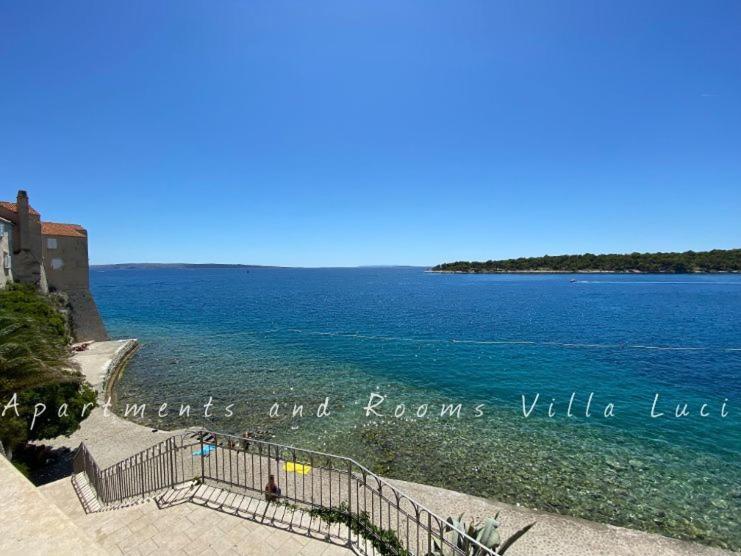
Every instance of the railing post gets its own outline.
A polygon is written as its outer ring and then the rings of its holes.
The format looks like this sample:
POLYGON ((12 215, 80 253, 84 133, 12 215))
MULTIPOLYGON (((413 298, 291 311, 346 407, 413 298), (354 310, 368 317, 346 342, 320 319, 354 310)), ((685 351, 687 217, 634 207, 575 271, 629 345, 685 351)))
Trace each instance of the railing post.
POLYGON ((347 497, 348 505, 349 518, 348 533, 348 543, 352 545, 352 520, 354 519, 353 515, 352 506, 352 463, 348 460, 348 479, 347 483, 348 493, 347 497))
POLYGON ((169 458, 171 479, 170 484, 174 488, 177 482, 176 477, 176 469, 175 460, 176 452, 175 448, 176 444, 174 437, 170 437, 167 442, 168 449, 169 453, 169 458))
POLYGON ((376 476, 376 482, 378 486, 378 502, 379 522, 378 526, 383 530, 383 485, 376 476))
MULTIPOLYGON (((433 549, 432 536, 432 520, 431 515, 428 511, 427 513, 428 519, 428 548, 431 553, 433 549)), ((444 546, 442 544, 441 546, 441 550, 444 550, 444 546)))
POLYGON ((143 499, 145 496, 145 483, 144 470, 143 457, 138 457, 135 459, 139 460, 140 477, 141 495, 143 499))
POLYGON ((205 480, 204 453, 204 443, 203 439, 205 432, 201 430, 200 439, 200 449, 201 471, 201 480, 202 484, 205 480))
MULTIPOLYGON (((280 449, 278 445, 275 446, 276 449, 275 454, 275 462, 276 468, 275 474, 276 480, 279 480, 281 475, 280 474, 280 455, 279 451, 280 449)), ((286 486, 284 483, 283 487, 285 490, 286 486)), ((286 477, 287 475, 287 470, 286 472, 286 477)))

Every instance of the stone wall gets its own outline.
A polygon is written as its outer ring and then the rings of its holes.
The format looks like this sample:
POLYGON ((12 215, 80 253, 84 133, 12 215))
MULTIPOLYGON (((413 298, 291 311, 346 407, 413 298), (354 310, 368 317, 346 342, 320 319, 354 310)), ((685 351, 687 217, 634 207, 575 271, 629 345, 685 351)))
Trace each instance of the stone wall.
POLYGON ((58 235, 50 235, 44 234, 42 251, 44 267, 49 288, 53 290, 66 291, 80 289, 87 289, 89 285, 89 274, 87 237, 74 237, 58 235))
POLYGON ((64 292, 68 297, 71 310, 70 313, 71 323, 75 340, 79 342, 92 340, 97 341, 103 341, 109 339, 99 313, 97 306, 89 290, 85 289, 69 289, 64 292))
MULTIPOLYGON (((27 193, 20 189, 15 203, 7 201, 0 202, 0 221, 9 224, 10 233, 6 235, 0 234, 0 251, 4 246, 3 242, 10 242, 12 280, 22 283, 33 284, 43 293, 54 291, 65 293, 69 299, 71 324, 76 341, 107 340, 108 336, 93 298, 89 290, 88 240, 86 230, 80 225, 49 222, 42 222, 39 212, 30 206, 27 193)), ((7 284, 9 274, 0 269, 0 288, 7 284)))
POLYGON ((12 281, 12 269, 6 265, 11 259, 11 242, 12 224, 6 220, 0 220, 0 288, 4 288, 6 284, 12 281))
POLYGON ((88 244, 86 237, 44 234, 42 238, 43 267, 50 290, 63 292, 67 295, 71 309, 70 315, 73 334, 77 342, 91 340, 100 341, 107 340, 108 336, 94 300, 89 290, 88 244))
POLYGON ((20 282, 34 284, 43 292, 47 292, 47 286, 44 269, 42 263, 42 245, 41 224, 39 215, 27 213, 25 218, 21 218, 17 212, 0 207, 0 217, 12 222, 14 227, 11 237, 11 248, 12 271, 14 280, 20 282))

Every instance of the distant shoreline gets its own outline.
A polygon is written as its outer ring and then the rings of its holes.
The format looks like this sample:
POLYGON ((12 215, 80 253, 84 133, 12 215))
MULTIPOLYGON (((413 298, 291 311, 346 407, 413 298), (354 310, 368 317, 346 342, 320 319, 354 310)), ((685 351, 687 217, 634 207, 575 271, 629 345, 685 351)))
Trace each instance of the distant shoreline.
POLYGON ((349 266, 320 266, 316 267, 294 266, 262 265, 247 264, 215 263, 116 263, 114 264, 104 264, 90 265, 90 270, 135 270, 158 269, 270 269, 293 270, 317 270, 338 269, 342 270, 363 269, 367 270, 380 269, 426 269, 430 266, 418 265, 371 265, 349 266))
POLYGON ((621 254, 617 253, 597 254, 588 253, 573 255, 546 255, 538 257, 523 257, 512 259, 477 261, 457 261, 436 265, 430 270, 459 273, 516 273, 613 274, 676 274, 733 273, 741 272, 741 249, 716 249, 708 251, 701 251, 638 253, 621 254))
POLYGON ((429 269, 424 272, 440 274, 599 274, 640 275, 649 275, 653 274, 668 275, 716 274, 739 274, 741 271, 693 271, 685 272, 653 271, 653 272, 639 271, 582 270, 573 271, 559 270, 466 270, 439 270, 429 269))
POLYGON ((152 269, 214 269, 233 268, 237 269, 282 268, 277 266, 216 263, 119 263, 115 264, 90 265, 91 270, 129 270, 152 269))

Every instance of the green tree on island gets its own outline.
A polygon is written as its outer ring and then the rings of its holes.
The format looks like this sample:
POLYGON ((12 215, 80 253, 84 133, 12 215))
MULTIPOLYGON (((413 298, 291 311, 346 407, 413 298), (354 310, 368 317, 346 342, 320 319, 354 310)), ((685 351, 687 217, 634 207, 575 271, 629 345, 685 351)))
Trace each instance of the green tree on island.
POLYGON ((670 273, 675 274, 713 272, 741 272, 741 249, 699 252, 689 251, 681 253, 642 253, 597 255, 593 254, 549 256, 484 261, 461 261, 441 264, 432 268, 433 271, 474 273, 537 272, 605 272, 670 273))
POLYGON ((70 434, 78 429, 84 404, 95 403, 95 393, 86 383, 72 357, 70 346, 71 339, 68 323, 59 297, 42 295, 30 286, 13 284, 0 291, 0 408, 5 412, 0 418, 0 439, 10 459, 15 448, 31 440, 44 439, 70 434), (34 408, 37 403, 45 404, 47 410, 37 418, 31 430, 34 408), (67 412, 60 417, 57 409, 67 403, 67 412), (9 405, 15 398, 17 410, 9 405))

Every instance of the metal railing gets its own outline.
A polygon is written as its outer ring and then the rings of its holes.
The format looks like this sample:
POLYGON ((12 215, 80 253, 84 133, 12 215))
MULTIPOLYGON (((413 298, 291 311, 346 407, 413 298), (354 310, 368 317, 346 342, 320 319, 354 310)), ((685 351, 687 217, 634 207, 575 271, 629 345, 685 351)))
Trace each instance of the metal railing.
POLYGON ((363 551, 390 554, 423 556, 440 553, 462 555, 473 553, 458 547, 460 543, 475 547, 479 556, 496 556, 496 552, 482 545, 463 531, 454 528, 442 518, 357 462, 349 458, 257 440, 203 430, 174 436, 101 471, 85 445, 81 444, 74 460, 74 473, 85 473, 101 505, 108 506, 134 499, 151 497, 161 492, 193 481, 212 487, 287 504, 316 516, 343 524, 348 543, 363 551), (271 474, 281 492, 275 496, 266 496, 265 487, 271 474))
POLYGON ((186 482, 181 453, 185 446, 185 435, 177 435, 167 439, 130 457, 102 470, 98 466, 86 445, 82 442, 75 455, 73 461, 73 470, 75 474, 84 472, 90 484, 94 489, 99 503, 104 506, 127 501, 137 498, 146 498, 168 488, 172 488, 186 482), (181 469, 174 468, 180 462, 181 469))

